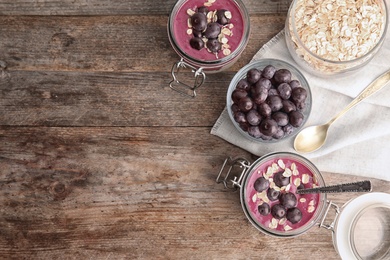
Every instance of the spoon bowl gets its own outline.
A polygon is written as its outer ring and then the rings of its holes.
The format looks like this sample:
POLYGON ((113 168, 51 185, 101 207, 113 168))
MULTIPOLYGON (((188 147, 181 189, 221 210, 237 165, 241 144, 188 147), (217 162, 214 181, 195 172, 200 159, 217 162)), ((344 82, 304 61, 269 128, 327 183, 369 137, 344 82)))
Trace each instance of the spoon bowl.
POLYGON ((370 84, 346 107, 334 117, 327 123, 323 125, 311 126, 304 129, 297 135, 294 141, 294 149, 298 152, 305 153, 314 151, 318 149, 323 146, 326 140, 327 136, 328 130, 331 124, 360 102, 378 91, 384 87, 390 80, 390 69, 376 79, 370 84))
POLYGON ((311 126, 306 128, 301 131, 297 136, 294 141, 294 148, 296 151, 305 152, 309 152, 314 151, 318 149, 324 145, 327 137, 327 133, 330 125, 328 124, 323 124, 325 125, 311 126))

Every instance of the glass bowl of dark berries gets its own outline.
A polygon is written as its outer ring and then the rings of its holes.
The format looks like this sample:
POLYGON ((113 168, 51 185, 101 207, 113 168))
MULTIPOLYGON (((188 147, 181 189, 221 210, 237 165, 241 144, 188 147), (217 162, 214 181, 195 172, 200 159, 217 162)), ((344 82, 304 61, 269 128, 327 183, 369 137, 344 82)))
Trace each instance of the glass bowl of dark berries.
POLYGON ((308 82, 299 70, 290 64, 281 60, 271 59, 262 59, 248 64, 238 71, 230 83, 227 94, 227 109, 230 118, 240 133, 249 139, 256 142, 267 143, 277 142, 288 138, 296 134, 303 126, 306 122, 311 111, 312 101, 311 91, 308 82))

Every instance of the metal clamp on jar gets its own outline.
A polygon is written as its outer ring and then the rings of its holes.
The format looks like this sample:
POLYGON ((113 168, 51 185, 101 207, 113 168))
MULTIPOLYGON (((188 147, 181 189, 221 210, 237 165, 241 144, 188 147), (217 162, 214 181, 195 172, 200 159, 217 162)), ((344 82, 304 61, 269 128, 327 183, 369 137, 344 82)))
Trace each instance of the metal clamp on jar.
POLYGON ((178 0, 174 6, 170 14, 168 22, 168 37, 173 48, 180 57, 180 60, 173 65, 171 71, 172 79, 169 84, 170 88, 186 96, 192 97, 196 97, 196 91, 205 81, 206 73, 217 73, 231 66, 240 56, 247 44, 249 39, 250 27, 249 15, 243 3, 239 0, 218 0, 214 1, 200 0, 178 0), (195 78, 194 82, 190 82, 178 71, 187 71, 193 73, 195 78))

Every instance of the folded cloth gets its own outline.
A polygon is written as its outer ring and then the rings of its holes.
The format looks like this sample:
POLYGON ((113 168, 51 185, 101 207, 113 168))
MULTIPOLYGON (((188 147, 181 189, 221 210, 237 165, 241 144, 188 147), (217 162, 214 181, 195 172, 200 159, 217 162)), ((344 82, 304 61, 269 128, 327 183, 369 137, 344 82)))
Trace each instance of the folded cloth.
MULTIPOLYGON (((384 88, 357 105, 342 117, 334 122, 328 132, 328 137, 324 146, 319 150, 309 153, 301 154, 316 165, 320 171, 340 173, 380 179, 390 181, 390 168, 387 164, 390 160, 390 84, 387 84, 384 88)), ((367 65, 355 72, 341 77, 321 77, 312 75, 300 68, 306 78, 311 88, 313 100, 311 113, 305 126, 321 124, 325 123, 343 109, 369 84, 380 75, 390 69, 390 26, 386 36, 388 36, 379 52, 367 65)), ((274 143, 260 144, 249 140, 240 134, 231 121, 225 108, 213 127, 211 133, 258 156, 264 155, 271 152, 285 151, 297 153, 293 148, 293 138, 274 143)), ((286 45, 284 31, 281 31, 258 51, 252 59, 254 61, 265 58, 271 58, 283 60, 295 66, 299 67, 290 55, 286 45)))

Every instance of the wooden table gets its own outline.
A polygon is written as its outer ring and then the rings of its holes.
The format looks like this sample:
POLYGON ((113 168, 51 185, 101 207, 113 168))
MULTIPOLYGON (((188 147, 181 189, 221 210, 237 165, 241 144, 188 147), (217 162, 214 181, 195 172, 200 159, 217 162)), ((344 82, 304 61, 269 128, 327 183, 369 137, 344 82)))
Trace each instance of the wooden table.
MULTIPOLYGON (((171 67, 179 58, 170 45, 166 29, 168 16, 175 1, 149 1, 45 0, 37 1, 1 0, 0 8, 0 259, 13 259, 305 259, 309 256, 313 259, 339 259, 332 243, 332 233, 324 229, 314 228, 298 238, 282 239, 265 236, 254 228, 245 217, 239 201, 239 194, 225 190, 215 179, 224 159, 229 156, 242 156, 255 160, 255 156, 209 133, 211 128, 224 108, 227 87, 235 72, 248 63, 257 50, 283 28, 290 0, 243 0, 250 12, 252 29, 249 43, 239 61, 226 72, 208 76, 205 86, 201 87, 195 99, 186 98, 169 89, 171 67)), ((363 179, 334 173, 324 173, 325 180, 330 183, 363 179)), ((373 180, 375 191, 390 192, 389 182, 373 180)), ((340 205, 358 194, 328 196, 340 205)))

